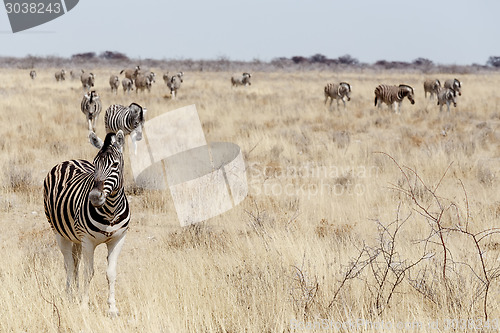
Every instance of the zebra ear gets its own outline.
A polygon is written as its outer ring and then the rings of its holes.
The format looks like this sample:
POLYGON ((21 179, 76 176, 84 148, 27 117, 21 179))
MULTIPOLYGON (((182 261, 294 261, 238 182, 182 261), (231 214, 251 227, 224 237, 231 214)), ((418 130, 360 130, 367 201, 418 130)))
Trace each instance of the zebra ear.
POLYGON ((115 140, 114 145, 119 148, 122 149, 125 143, 125 141, 124 134, 122 130, 120 130, 116 133, 115 138, 115 140))
POLYGON ((100 149, 101 149, 103 145, 103 141, 92 131, 90 131, 88 137, 89 137, 89 141, 95 148, 100 149))

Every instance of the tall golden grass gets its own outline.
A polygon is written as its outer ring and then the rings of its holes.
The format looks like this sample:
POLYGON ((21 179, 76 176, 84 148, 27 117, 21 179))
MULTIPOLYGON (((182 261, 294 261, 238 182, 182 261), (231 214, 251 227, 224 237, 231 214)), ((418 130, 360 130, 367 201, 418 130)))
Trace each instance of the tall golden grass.
MULTIPOLYGON (((137 103, 148 108, 147 119, 189 104, 196 104, 207 140, 238 143, 245 155, 250 195, 235 209, 193 227, 180 228, 169 192, 144 191, 136 187, 129 168, 126 175, 127 194, 132 207, 131 227, 119 260, 116 294, 120 317, 107 318, 106 248, 98 246, 88 311, 66 297, 64 263, 43 211, 42 182, 49 169, 60 161, 79 158, 91 160, 97 152, 88 142, 86 121, 80 110, 82 90, 79 80, 54 81, 54 69, 40 70, 32 81, 27 70, 3 69, 0 91, 0 180, 0 247, 0 332, 274 332, 330 330, 335 331, 436 332, 458 324, 458 328, 500 325, 498 266, 500 237, 493 231, 476 243, 471 235, 497 227, 500 214, 498 186, 500 98, 497 92, 500 74, 459 75, 464 87, 456 109, 440 113, 435 101, 425 100, 422 84, 427 75, 390 72, 326 72, 252 73, 252 86, 231 89, 229 72, 187 72, 176 100, 170 99, 159 69, 151 93, 111 94, 108 77, 117 70, 95 70, 97 88, 104 105, 137 103), (405 99, 400 116, 387 107, 373 107, 374 89, 379 83, 413 85, 417 103, 412 106, 405 99), (354 89, 346 110, 324 106, 323 85, 336 81, 348 81, 354 89)), ((104 136, 103 113, 98 123, 97 135, 104 136)), ((436 74, 442 82, 451 75, 436 74)))

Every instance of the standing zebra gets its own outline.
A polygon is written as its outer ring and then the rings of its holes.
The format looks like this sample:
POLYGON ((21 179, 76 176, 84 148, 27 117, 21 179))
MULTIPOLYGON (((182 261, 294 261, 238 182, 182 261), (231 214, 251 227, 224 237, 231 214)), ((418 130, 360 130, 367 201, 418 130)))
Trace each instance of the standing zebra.
POLYGON ((146 109, 135 103, 131 103, 128 107, 116 104, 112 105, 106 110, 104 119, 105 123, 106 133, 115 133, 120 130, 126 135, 130 134, 135 154, 137 153, 137 146, 136 141, 142 140, 142 129, 144 125, 146 109))
POLYGON ((128 78, 124 78, 122 81, 122 85, 123 87, 124 93, 130 93, 131 90, 134 90, 133 85, 133 81, 128 78))
MULTIPOLYGON (((167 86, 170 90, 172 99, 176 99, 177 91, 180 87, 183 82, 183 72, 180 72, 175 75, 172 76, 168 79, 167 86)), ((164 81, 165 79, 165 74, 164 76, 164 81)))
POLYGON ((37 75, 35 70, 31 70, 30 73, 31 80, 32 79, 34 80, 36 78, 36 74, 37 75))
POLYGON ((445 81, 444 85, 444 89, 445 88, 453 89, 459 96, 461 96, 461 92, 462 84, 459 80, 455 78, 456 79, 450 79, 445 81))
POLYGON ((82 86, 84 91, 88 91, 91 87, 94 87, 95 79, 95 75, 92 73, 85 73, 82 69, 82 73, 80 78, 81 80, 82 86))
POLYGON ((115 298, 115 287, 117 259, 124 243, 130 219, 129 203, 125 195, 123 180, 123 155, 124 135, 120 130, 117 134, 108 134, 105 139, 92 163, 85 160, 72 160, 63 162, 53 167, 44 180, 44 208, 46 217, 55 235, 57 243, 63 255, 67 275, 66 288, 69 294, 78 287, 78 271, 80 259, 83 253, 84 272, 83 304, 88 307, 89 299, 89 285, 94 273, 93 265, 95 248, 100 244, 106 243, 108 252, 108 266, 106 271, 109 289, 108 303, 109 307, 108 313, 113 316, 118 315, 115 298))
POLYGON ((64 69, 60 69, 62 70, 56 72, 55 74, 55 78, 57 82, 62 81, 66 80, 65 79, 65 75, 66 73, 64 69))
POLYGON ((89 131, 95 132, 97 120, 102 110, 102 104, 100 98, 94 89, 90 92, 87 92, 83 97, 81 103, 81 110, 86 117, 88 124, 89 131))
POLYGON ((438 100, 437 105, 441 106, 440 107, 440 113, 445 103, 447 106, 447 110, 449 114, 450 110, 450 105, 452 102, 455 108, 456 106, 456 99, 457 93, 454 89, 448 88, 440 87, 438 92, 437 94, 438 100))
POLYGON ((138 74, 135 80, 136 93, 138 93, 140 89, 140 91, 144 91, 144 89, 147 89, 149 93, 151 90, 152 82, 150 78, 152 76, 148 75, 148 76, 142 74, 138 74))
POLYGON ((117 75, 111 75, 109 81, 110 86, 111 90, 111 92, 117 94, 117 93, 120 83, 119 79, 117 75))
POLYGON ((431 79, 427 79, 429 80, 425 80, 423 85, 424 87, 424 94, 426 99, 427 97, 427 93, 431 94, 430 95, 430 99, 432 100, 435 94, 437 97, 437 93, 441 85, 440 81, 437 79, 433 80, 431 79))
POLYGON ((245 72, 240 76, 238 76, 236 75, 231 77, 231 79, 232 87, 239 86, 244 86, 251 85, 250 79, 252 74, 245 72))
POLYGON ((329 105, 331 110, 333 100, 336 99, 337 103, 337 110, 339 106, 339 100, 343 100, 342 101, 344 105, 344 110, 346 107, 346 99, 350 102, 351 86, 348 82, 342 82, 338 84, 333 83, 329 83, 325 86, 324 90, 325 100, 325 105, 330 97, 330 103, 329 105))
POLYGON ((414 97, 414 91, 412 87, 404 84, 400 84, 399 86, 381 85, 377 86, 375 90, 375 105, 381 107, 382 102, 388 105, 392 104, 395 112, 400 114, 402 102, 405 96, 410 100, 411 104, 415 104, 414 97))

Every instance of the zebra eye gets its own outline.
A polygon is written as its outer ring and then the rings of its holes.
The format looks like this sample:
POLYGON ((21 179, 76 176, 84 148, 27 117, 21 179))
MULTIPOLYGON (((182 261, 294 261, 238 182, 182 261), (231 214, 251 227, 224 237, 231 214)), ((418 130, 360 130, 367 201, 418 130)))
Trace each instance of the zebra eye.
POLYGON ((111 167, 114 168, 118 168, 119 164, 119 162, 114 162, 111 167))

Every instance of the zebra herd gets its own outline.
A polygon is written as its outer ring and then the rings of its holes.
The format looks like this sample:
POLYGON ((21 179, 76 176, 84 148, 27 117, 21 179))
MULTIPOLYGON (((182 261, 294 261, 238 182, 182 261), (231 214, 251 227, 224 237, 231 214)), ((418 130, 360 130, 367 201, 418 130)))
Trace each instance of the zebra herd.
MULTIPOLYGON (((442 111, 443 105, 447 105, 447 111, 450 112, 450 105, 453 104, 455 108, 457 104, 457 95, 461 96, 462 83, 457 78, 446 80, 443 87, 438 79, 429 79, 424 81, 424 96, 426 99, 429 92, 431 101, 435 95, 437 98, 437 105, 440 106, 440 111, 442 111)), ((380 108, 383 103, 393 106, 394 112, 401 113, 401 105, 405 97, 413 104, 415 104, 415 96, 414 89, 408 84, 392 85, 381 84, 376 87, 374 92, 375 96, 374 105, 380 108)), ((324 103, 325 105, 330 97, 330 108, 331 110, 333 99, 337 100, 337 109, 339 106, 339 100, 341 100, 346 108, 346 99, 350 102, 351 86, 348 82, 341 82, 339 83, 327 83, 324 88, 324 94, 325 98, 324 103)))

